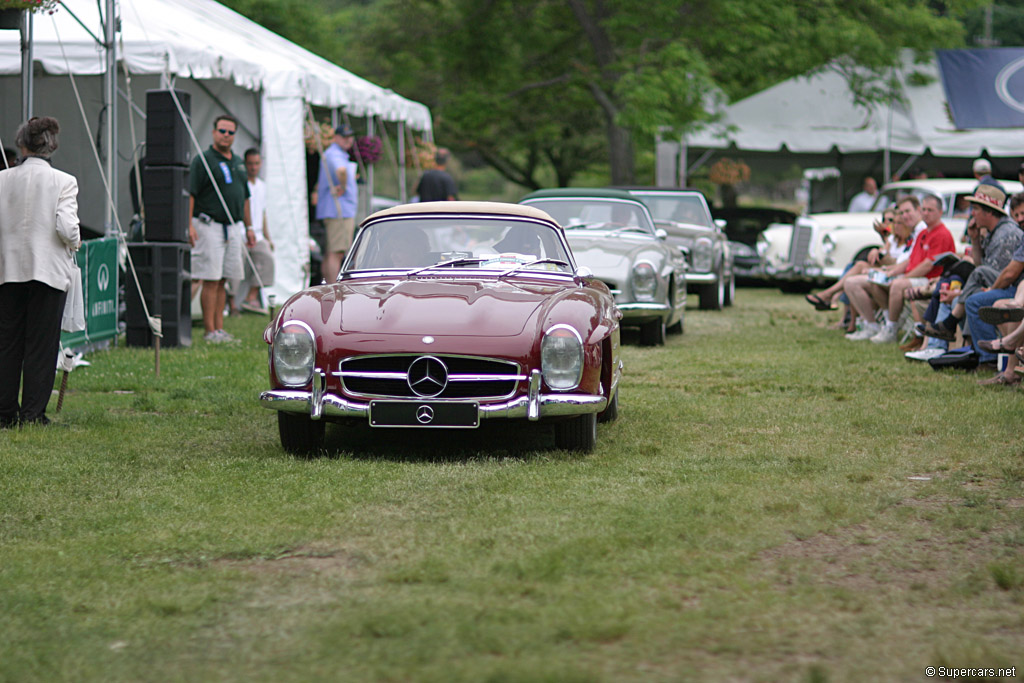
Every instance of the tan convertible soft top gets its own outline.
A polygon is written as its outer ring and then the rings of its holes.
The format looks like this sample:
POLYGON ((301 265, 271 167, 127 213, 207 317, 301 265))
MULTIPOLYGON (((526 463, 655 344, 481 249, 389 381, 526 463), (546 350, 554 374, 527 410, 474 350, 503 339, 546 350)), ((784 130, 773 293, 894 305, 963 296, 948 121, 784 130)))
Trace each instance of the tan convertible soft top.
POLYGON ((511 216, 538 219, 558 224, 549 214, 535 207, 501 202, 469 201, 440 201, 404 204, 379 211, 366 218, 363 223, 383 217, 403 215, 434 214, 489 214, 511 216))

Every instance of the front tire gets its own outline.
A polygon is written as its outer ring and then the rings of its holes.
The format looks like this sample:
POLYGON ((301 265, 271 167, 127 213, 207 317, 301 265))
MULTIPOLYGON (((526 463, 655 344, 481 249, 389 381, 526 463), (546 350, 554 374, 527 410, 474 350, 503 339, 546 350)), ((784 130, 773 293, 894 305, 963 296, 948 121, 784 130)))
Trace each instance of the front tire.
POLYGON ((315 455, 322 450, 325 431, 325 424, 323 420, 312 420, 309 416, 282 412, 278 412, 279 435, 282 446, 287 453, 309 457, 315 455))
POLYGON ((665 320, 659 319, 640 326, 640 343, 644 346, 657 346, 664 345, 666 334, 665 320))
POLYGON ((726 286, 721 272, 718 272, 715 282, 709 285, 699 286, 699 298, 700 296, 699 308, 702 310, 721 310, 725 307, 726 291, 726 286))
POLYGON ((555 424, 555 432, 556 444, 558 448, 573 452, 588 453, 592 452, 596 445, 596 429, 597 417, 595 413, 589 413, 560 422, 555 424))

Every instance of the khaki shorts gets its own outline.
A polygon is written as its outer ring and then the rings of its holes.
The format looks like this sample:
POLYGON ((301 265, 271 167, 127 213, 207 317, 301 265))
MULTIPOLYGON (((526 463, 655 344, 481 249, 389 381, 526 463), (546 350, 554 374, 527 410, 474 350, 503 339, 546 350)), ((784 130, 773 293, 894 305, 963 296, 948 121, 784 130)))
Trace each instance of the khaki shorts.
POLYGON ((352 244, 355 226, 355 218, 326 218, 322 220, 326 229, 327 237, 327 250, 330 252, 347 252, 352 244))
POLYGON ((214 221, 205 222, 193 217, 192 221, 197 235, 196 244, 192 247, 191 277, 195 280, 217 281, 222 279, 231 280, 240 280, 243 275, 242 253, 244 233, 244 227, 241 221, 227 227, 227 240, 222 224, 214 221))

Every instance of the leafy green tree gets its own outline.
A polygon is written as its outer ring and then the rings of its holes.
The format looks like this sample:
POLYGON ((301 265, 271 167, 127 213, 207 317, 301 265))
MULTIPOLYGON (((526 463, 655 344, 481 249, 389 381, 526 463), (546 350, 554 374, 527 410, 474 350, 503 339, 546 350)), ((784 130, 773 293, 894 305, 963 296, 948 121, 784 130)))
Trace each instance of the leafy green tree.
POLYGON ((270 16, 267 25, 366 77, 429 105, 434 113, 438 138, 456 149, 472 150, 509 179, 530 189, 552 181, 564 186, 582 172, 605 162, 613 184, 635 182, 635 145, 649 146, 658 131, 684 132, 714 117, 716 99, 743 97, 790 77, 836 62, 866 101, 884 96, 885 83, 849 65, 871 68, 878 77, 897 62, 901 48, 927 49, 962 45, 964 32, 959 17, 980 4, 979 0, 794 0, 783 2, 750 0, 323 0, 319 28, 295 27, 301 4, 296 0, 228 0, 234 6, 270 16))

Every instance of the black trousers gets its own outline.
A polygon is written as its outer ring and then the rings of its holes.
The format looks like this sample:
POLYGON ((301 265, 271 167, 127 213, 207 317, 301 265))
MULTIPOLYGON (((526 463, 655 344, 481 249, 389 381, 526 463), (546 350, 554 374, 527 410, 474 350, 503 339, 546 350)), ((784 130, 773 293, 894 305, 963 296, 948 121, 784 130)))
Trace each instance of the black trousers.
POLYGON ((54 385, 61 326, 66 296, 66 292, 55 289, 39 281, 0 284, 0 423, 26 422, 42 419, 54 385), (22 389, 22 400, 19 408, 19 384, 22 389))

